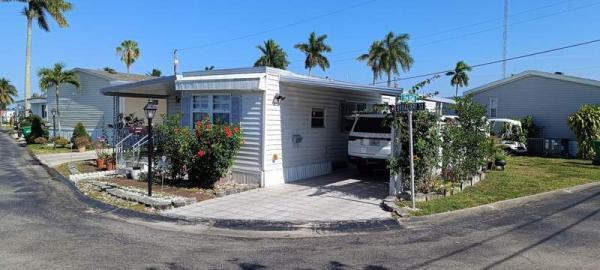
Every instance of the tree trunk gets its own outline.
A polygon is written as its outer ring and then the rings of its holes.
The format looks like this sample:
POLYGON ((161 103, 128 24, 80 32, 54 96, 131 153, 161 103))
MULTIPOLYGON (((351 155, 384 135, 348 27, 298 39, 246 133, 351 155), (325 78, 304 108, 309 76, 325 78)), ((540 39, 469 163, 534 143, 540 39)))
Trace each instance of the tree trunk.
POLYGON ((127 65, 127 73, 130 74, 130 65, 127 65))
POLYGON ((389 72, 387 72, 387 86, 390 87, 391 87, 391 73, 389 72))
MULTIPOLYGON (((59 101, 59 87, 57 86, 55 87, 56 103, 56 114, 58 126, 58 136, 61 136, 61 129, 60 118, 59 101)), ((52 127, 55 129, 56 129, 56 127, 52 127)))
POLYGON ((308 70, 308 75, 310 78, 311 74, 311 69, 313 68, 309 67, 308 70))
POLYGON ((32 27, 32 18, 27 17, 27 29, 26 48, 26 52, 25 75, 25 82, 24 86, 25 102, 25 107, 26 115, 28 115, 27 112, 31 108, 29 99, 31 95, 31 49, 32 27))
POLYGON ((458 97, 458 85, 456 85, 455 97, 458 97))

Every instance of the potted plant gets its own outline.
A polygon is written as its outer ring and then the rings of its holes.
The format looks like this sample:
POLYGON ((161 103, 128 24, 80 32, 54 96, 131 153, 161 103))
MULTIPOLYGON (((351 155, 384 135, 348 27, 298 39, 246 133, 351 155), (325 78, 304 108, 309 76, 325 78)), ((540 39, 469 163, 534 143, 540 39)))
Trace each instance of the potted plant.
POLYGON ((506 161, 507 155, 505 151, 503 150, 499 150, 501 151, 497 151, 494 156, 494 163, 496 167, 502 169, 500 170, 504 170, 504 168, 507 162, 506 161))
POLYGON ((110 159, 110 155, 107 153, 101 153, 97 155, 97 161, 96 159, 98 169, 106 169, 107 167, 108 160, 110 159))
POLYGON ((81 136, 74 138, 74 143, 77 148, 79 152, 84 152, 86 151, 86 147, 90 144, 90 141, 88 137, 86 136, 81 136))
POLYGON ((105 162, 106 162, 106 168, 108 171, 112 171, 115 170, 116 164, 116 154, 114 153, 111 155, 109 155, 105 162))

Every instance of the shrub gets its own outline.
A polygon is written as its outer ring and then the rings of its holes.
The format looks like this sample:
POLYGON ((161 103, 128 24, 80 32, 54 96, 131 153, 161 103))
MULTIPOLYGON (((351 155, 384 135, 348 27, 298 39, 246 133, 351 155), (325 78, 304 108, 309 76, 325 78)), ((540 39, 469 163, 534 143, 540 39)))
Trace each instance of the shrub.
POLYGON ((183 177, 191 166, 194 154, 194 149, 196 149, 196 139, 193 132, 188 127, 180 128, 180 115, 169 115, 167 116, 163 116, 163 122, 156 126, 156 131, 155 144, 157 148, 156 158, 160 158, 165 155, 169 164, 169 173, 173 179, 179 178, 183 177))
POLYGON ((216 181, 225 175, 233 164, 236 156, 241 146, 243 139, 242 133, 238 126, 222 125, 212 125, 208 119, 196 123, 195 132, 196 141, 195 154, 192 159, 192 165, 189 171, 189 177, 203 187, 212 187, 216 181))
POLYGON ((600 105, 582 105, 578 111, 570 115, 567 120, 571 130, 572 130, 576 137, 578 142, 579 154, 583 159, 589 159, 594 157, 595 153, 592 146, 592 141, 600 139, 600 105))
POLYGON ((73 141, 74 145, 78 148, 83 147, 87 147, 90 143, 90 139, 86 136, 80 136, 73 139, 73 141))
POLYGON ((524 135, 527 138, 535 138, 539 136, 539 129, 535 124, 532 116, 528 116, 520 120, 522 127, 524 135))
POLYGON ((86 130, 84 126, 81 122, 78 122, 75 126, 72 134, 71 141, 73 143, 77 145, 75 142, 75 139, 79 137, 84 137, 88 139, 88 144, 90 140, 91 141, 90 137, 86 130))
POLYGON ((69 140, 68 140, 65 138, 61 136, 58 136, 54 141, 54 143, 58 146, 64 147, 65 146, 69 144, 69 140))
POLYGON ((485 163, 487 157, 489 157, 489 144, 487 134, 487 125, 485 117, 486 109, 482 106, 473 101, 472 95, 461 98, 456 98, 456 104, 452 106, 452 109, 457 112, 458 119, 455 121, 448 122, 443 131, 443 147, 442 164, 446 179, 453 182, 461 182, 476 174, 485 163))
MULTIPOLYGON (((441 146, 441 139, 437 123, 439 118, 438 114, 427 111, 417 111, 413 113, 413 147, 415 175, 415 186, 417 190, 426 193, 433 191, 435 184, 435 172, 439 165, 440 159, 439 150, 441 146)), ((391 158, 389 163, 389 167, 394 173, 406 176, 410 175, 409 143, 408 122, 408 116, 405 114, 399 114, 392 124, 398 133, 396 139, 400 146, 400 151, 401 155, 391 158)), ((410 181, 403 181, 407 189, 410 189, 410 181)))
POLYGON ((48 140, 46 138, 42 137, 37 137, 39 138, 34 139, 34 143, 43 145, 47 144, 48 140))
POLYGON ((30 115, 29 120, 31 124, 31 132, 30 134, 26 139, 28 143, 33 143, 36 138, 40 137, 44 137, 45 135, 43 127, 43 122, 41 118, 39 116, 35 115, 30 115))

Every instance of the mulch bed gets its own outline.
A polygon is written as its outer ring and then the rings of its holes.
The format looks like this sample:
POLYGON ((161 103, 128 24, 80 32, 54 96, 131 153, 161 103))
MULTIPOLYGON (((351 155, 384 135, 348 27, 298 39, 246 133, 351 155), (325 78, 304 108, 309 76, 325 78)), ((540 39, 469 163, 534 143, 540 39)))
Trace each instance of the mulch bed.
MULTIPOLYGON (((171 195, 189 198, 195 198, 197 202, 215 198, 216 196, 214 190, 210 189, 203 189, 195 187, 189 181, 183 180, 165 180, 161 188, 160 180, 153 183, 153 191, 155 192, 169 194, 171 195)), ((115 178, 103 179, 102 181, 116 184, 116 185, 128 187, 132 187, 145 190, 147 189, 147 181, 141 181, 119 177, 115 178)))

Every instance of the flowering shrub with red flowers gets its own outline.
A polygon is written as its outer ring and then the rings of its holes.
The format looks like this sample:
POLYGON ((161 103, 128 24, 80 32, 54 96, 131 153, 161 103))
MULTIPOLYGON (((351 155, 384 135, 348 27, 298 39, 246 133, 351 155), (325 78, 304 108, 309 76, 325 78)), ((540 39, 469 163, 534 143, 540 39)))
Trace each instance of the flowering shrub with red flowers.
POLYGON ((191 180, 197 181, 201 187, 212 187, 221 177, 225 176, 233 164, 236 156, 243 142, 242 133, 238 126, 211 124, 209 119, 205 119, 196 123, 195 130, 196 143, 194 149, 191 165, 188 169, 188 174, 191 180))

